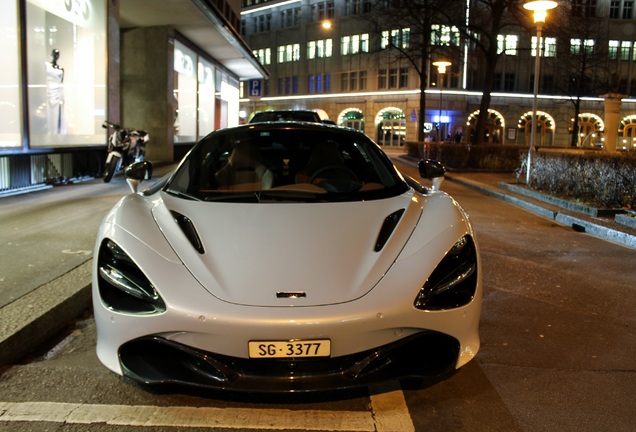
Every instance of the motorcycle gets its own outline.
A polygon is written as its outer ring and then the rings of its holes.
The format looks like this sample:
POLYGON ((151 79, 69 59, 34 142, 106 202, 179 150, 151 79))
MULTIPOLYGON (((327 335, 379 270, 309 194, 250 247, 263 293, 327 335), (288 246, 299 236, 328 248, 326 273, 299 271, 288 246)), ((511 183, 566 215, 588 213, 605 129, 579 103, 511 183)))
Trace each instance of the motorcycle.
POLYGON ((149 140, 149 136, 147 132, 143 130, 129 129, 124 128, 116 124, 104 120, 102 127, 107 129, 111 128, 114 131, 109 135, 108 140, 107 157, 104 170, 103 181, 106 183, 110 182, 115 173, 121 169, 134 163, 144 161, 145 157, 145 145, 149 140))

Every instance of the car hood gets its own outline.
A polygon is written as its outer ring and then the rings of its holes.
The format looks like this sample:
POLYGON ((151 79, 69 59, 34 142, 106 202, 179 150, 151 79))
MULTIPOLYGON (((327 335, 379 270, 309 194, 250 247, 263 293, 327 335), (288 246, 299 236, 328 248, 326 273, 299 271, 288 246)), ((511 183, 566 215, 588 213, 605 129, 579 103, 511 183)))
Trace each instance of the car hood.
POLYGON ((359 202, 323 203, 213 203, 184 200, 164 193, 152 210, 153 217, 173 249, 195 278, 214 296, 224 301, 237 304, 259 306, 314 306, 348 302, 363 296, 371 290, 389 269, 410 237, 421 215, 421 202, 410 192, 393 198, 359 202), (376 252, 379 233, 391 214, 400 214, 399 221, 380 250, 376 252))

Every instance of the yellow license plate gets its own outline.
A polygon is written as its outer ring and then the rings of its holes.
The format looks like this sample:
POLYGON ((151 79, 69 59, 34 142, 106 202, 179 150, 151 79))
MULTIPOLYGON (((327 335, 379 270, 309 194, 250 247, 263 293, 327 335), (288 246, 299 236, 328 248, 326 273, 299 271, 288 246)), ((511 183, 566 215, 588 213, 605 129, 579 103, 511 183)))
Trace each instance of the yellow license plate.
POLYGON ((331 347, 330 340, 293 340, 289 341, 251 341, 248 343, 249 355, 250 358, 290 358, 313 357, 329 357, 331 347))

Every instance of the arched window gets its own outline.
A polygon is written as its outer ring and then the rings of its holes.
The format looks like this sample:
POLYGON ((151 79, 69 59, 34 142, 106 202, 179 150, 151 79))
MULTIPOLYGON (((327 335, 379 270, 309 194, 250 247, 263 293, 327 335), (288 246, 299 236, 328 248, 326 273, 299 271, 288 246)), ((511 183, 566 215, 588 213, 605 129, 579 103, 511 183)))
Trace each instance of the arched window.
POLYGON ((375 121, 377 132, 377 143, 386 146, 402 146, 405 144, 406 132, 406 122, 404 113, 401 109, 394 107, 390 107, 382 110, 377 114, 375 121))
MULTIPOLYGON (((553 146, 555 124, 554 119, 548 113, 541 111, 537 111, 537 131, 535 147, 540 146, 553 146)), ((531 126, 532 124, 533 112, 530 111, 523 114, 518 123, 518 128, 524 132, 524 145, 529 145, 532 130, 531 126)))
POLYGON ((355 129, 364 132, 365 124, 365 119, 364 115, 362 111, 356 108, 348 108, 343 110, 338 117, 337 122, 338 125, 355 129))
MULTIPOLYGON (((489 109, 484 133, 483 142, 486 143, 492 143, 496 144, 503 143, 505 124, 505 120, 501 114, 495 110, 489 109)), ((473 138, 475 133, 477 121, 480 115, 479 110, 472 112, 467 121, 468 133, 470 138, 470 142, 473 142, 473 138)))

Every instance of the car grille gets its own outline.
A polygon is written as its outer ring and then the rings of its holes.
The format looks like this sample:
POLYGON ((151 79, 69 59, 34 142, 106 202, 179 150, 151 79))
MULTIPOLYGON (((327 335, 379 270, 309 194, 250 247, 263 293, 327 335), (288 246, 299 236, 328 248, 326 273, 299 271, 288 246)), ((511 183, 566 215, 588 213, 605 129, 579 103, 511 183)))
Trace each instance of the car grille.
POLYGON ((183 385, 205 388, 241 391, 287 392, 331 390, 359 387, 383 381, 404 378, 424 378, 442 375, 454 370, 459 352, 459 342, 450 336, 433 332, 422 332, 399 341, 363 352, 340 357, 321 359, 247 359, 227 356, 200 350, 156 336, 140 338, 127 343, 120 348, 119 355, 124 375, 148 385, 183 385))

